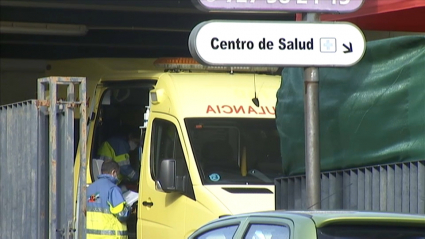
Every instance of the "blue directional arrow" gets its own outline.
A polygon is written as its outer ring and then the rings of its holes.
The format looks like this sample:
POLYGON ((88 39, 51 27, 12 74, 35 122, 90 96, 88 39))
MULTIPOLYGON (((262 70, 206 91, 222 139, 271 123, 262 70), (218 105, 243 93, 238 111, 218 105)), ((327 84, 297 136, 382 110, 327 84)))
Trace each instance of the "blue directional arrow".
POLYGON ((349 53, 353 52, 352 44, 350 41, 349 46, 349 47, 345 44, 342 45, 347 49, 343 52, 345 53, 349 53))

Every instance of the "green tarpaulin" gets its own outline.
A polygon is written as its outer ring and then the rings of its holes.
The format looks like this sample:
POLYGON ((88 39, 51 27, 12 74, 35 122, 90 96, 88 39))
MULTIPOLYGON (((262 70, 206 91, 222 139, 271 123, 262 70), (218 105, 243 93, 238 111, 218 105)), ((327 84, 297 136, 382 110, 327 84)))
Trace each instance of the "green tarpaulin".
MULTIPOLYGON (((365 54, 361 61, 352 67, 344 68, 319 68, 320 151, 321 171, 334 170, 396 162, 411 161, 425 159, 425 36, 406 36, 368 42, 365 54)), ((304 87, 303 68, 285 68, 282 73, 282 83, 277 95, 276 119, 281 141, 282 164, 285 174, 292 175, 303 173, 305 169, 304 96, 304 87)))

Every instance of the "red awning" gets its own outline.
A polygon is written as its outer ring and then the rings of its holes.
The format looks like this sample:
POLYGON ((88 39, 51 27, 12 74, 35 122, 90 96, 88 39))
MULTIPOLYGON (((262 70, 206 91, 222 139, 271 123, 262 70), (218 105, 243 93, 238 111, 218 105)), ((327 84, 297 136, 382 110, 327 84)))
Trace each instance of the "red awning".
POLYGON ((321 15, 321 21, 346 21, 351 22, 363 30, 388 31, 422 32, 425 32, 425 0, 364 0, 363 6, 355 12, 346 14, 325 14, 321 15))

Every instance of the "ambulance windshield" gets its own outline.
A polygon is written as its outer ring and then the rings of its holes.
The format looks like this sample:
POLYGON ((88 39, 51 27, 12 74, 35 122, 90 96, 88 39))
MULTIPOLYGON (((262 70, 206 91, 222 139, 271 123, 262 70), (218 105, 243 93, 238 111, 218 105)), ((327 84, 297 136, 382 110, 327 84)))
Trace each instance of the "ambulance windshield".
POLYGON ((283 176, 280 152, 280 142, 276 126, 275 119, 268 119, 260 118, 256 119, 236 118, 190 118, 185 120, 188 131, 190 141, 195 159, 204 184, 273 184, 275 177, 283 176))

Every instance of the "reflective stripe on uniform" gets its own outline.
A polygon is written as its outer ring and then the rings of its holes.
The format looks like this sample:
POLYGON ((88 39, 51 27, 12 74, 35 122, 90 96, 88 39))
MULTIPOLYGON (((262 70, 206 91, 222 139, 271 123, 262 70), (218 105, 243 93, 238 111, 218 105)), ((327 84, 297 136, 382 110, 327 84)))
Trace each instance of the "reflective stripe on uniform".
POLYGON ((122 231, 106 230, 100 230, 90 229, 86 229, 88 235, 89 234, 106 235, 118 235, 123 236, 128 235, 128 232, 126 231, 122 231))
POLYGON ((128 159, 127 159, 120 161, 116 161, 120 167, 121 166, 130 165, 130 160, 128 159))
POLYGON ((112 157, 108 156, 100 156, 100 159, 104 161, 112 160, 112 157))
POLYGON ((99 212, 87 211, 87 225, 86 229, 87 235, 87 239, 127 239, 128 237, 126 233, 127 231, 127 227, 125 223, 119 222, 117 218, 113 214, 109 213, 110 214, 99 212))
POLYGON ((114 207, 108 202, 110 208, 109 209, 112 214, 117 214, 121 212, 122 211, 123 211, 125 203, 126 202, 123 202, 119 204, 115 207, 114 207))
POLYGON ((128 176, 130 178, 134 178, 136 174, 137 173, 133 170, 128 176))
POLYGON ((110 214, 111 213, 109 209, 107 209, 99 207, 88 207, 87 210, 89 212, 98 212, 110 214))

